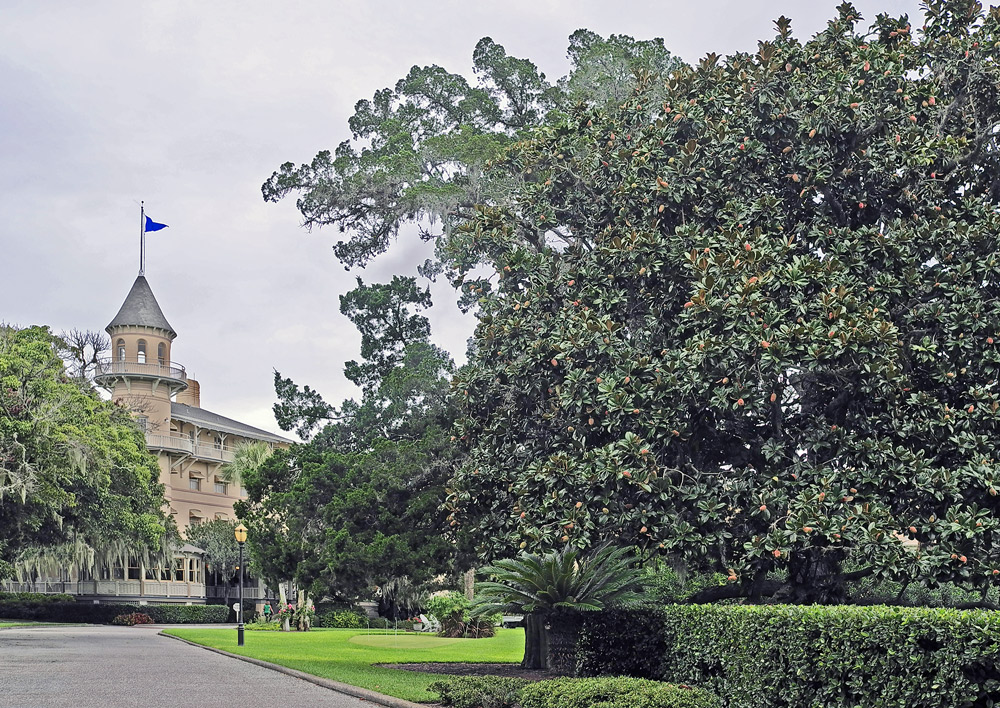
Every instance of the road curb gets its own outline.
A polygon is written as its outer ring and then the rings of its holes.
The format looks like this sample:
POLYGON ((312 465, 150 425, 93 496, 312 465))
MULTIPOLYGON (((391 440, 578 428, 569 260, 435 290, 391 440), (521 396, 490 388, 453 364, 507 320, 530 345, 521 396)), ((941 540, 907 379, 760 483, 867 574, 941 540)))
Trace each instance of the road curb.
POLYGON ((320 677, 283 666, 257 659, 236 654, 213 647, 202 645, 180 637, 159 631, 158 635, 180 641, 190 645, 249 663, 297 678, 328 689, 391 708, 429 708, 429 704, 420 704, 385 695, 369 690, 320 677))

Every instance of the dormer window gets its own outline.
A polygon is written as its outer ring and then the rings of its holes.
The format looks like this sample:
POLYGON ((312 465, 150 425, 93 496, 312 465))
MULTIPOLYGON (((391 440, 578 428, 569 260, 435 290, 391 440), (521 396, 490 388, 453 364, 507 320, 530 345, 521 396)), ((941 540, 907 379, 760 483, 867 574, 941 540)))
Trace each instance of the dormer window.
POLYGON ((137 359, 138 363, 142 364, 146 363, 146 344, 145 340, 138 340, 138 346, 137 359))
POLYGON ((118 361, 125 362, 125 342, 123 339, 119 339, 116 344, 117 352, 117 357, 118 361))
POLYGON ((165 344, 161 342, 158 344, 157 351, 158 362, 161 366, 166 364, 166 349, 165 344))

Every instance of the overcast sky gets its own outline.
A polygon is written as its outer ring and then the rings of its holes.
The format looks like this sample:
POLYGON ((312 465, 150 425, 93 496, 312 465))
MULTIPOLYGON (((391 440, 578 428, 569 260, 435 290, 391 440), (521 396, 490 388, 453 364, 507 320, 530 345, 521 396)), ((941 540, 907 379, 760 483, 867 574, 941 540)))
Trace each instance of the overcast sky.
MULTIPOLYGON (((722 54, 755 49, 757 40, 773 36, 772 21, 782 13, 791 17, 797 37, 811 37, 835 14, 835 0, 722 0, 641 2, 594 0, 421 1, 345 2, 334 0, 175 0, 155 2, 128 0, 1 0, 0 21, 0 322, 49 325, 53 329, 103 329, 116 313, 138 272, 139 200, 145 200, 147 213, 170 228, 147 235, 146 276, 166 317, 178 333, 172 354, 202 385, 203 407, 274 432, 272 369, 319 390, 333 404, 358 393, 342 374, 343 361, 358 357, 359 335, 339 311, 338 295, 354 286, 355 273, 346 273, 331 253, 337 232, 303 231, 293 200, 265 205, 259 187, 283 161, 302 162, 350 137, 346 122, 356 101, 394 83, 414 65, 436 64, 471 77, 471 55, 477 39, 489 35, 515 56, 531 58, 552 81, 567 72, 566 39, 577 28, 644 38, 663 37, 670 51, 692 63, 711 50, 722 54)), ((475 321, 458 313, 448 286, 437 286, 431 319, 434 339, 461 361, 475 321)), ((410 274, 427 255, 407 239, 360 273, 367 282, 386 281, 393 273, 410 274)), ((857 1, 866 20, 881 12, 918 16, 918 0, 857 1)))

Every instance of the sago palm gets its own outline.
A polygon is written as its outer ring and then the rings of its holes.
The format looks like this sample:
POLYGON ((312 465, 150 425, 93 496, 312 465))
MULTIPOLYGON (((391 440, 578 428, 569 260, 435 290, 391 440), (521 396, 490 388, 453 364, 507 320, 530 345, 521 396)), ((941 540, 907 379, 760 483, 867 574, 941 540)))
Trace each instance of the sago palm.
POLYGON ((493 580, 476 583, 477 611, 489 612, 523 613, 526 617, 526 645, 523 665, 538 668, 544 666, 555 673, 571 674, 575 667, 575 648, 579 627, 578 612, 601 610, 608 606, 625 604, 640 598, 640 575, 631 549, 604 546, 589 554, 571 547, 541 555, 523 554, 517 558, 500 560, 482 570, 493 576, 493 580))

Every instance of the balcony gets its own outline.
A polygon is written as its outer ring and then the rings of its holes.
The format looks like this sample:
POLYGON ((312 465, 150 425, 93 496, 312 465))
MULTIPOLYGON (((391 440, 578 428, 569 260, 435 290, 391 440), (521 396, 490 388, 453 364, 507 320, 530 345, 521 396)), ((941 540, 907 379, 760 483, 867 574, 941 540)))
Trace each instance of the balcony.
POLYGON ((205 601, 206 587, 203 583, 148 580, 95 580, 63 581, 43 580, 24 582, 8 580, 0 582, 0 590, 7 592, 25 592, 51 594, 56 593, 63 593, 80 596, 90 596, 108 598, 146 598, 205 601))
POLYGON ((99 383, 125 377, 131 378, 163 380, 176 390, 182 390, 188 387, 185 368, 175 362, 149 362, 133 360, 103 359, 97 362, 95 377, 99 383))
POLYGON ((221 462, 231 462, 234 458, 235 448, 199 442, 183 436, 146 433, 147 447, 152 450, 181 453, 193 456, 199 459, 221 462))

